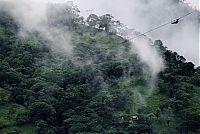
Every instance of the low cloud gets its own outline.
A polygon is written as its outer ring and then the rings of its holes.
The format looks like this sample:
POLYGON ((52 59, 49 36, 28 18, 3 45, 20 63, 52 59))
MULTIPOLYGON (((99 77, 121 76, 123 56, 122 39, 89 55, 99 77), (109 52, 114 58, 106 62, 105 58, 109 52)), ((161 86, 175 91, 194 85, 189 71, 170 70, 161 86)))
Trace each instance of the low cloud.
POLYGON ((52 49, 63 53, 67 55, 71 53, 73 48, 70 42, 71 42, 71 36, 67 29, 67 27, 63 27, 55 26, 50 25, 49 19, 54 19, 51 17, 56 17, 51 15, 50 13, 52 9, 50 7, 52 6, 47 1, 31 0, 28 1, 26 0, 12 1, 14 0, 4 0, 0 2, 3 9, 10 13, 15 20, 18 24, 20 29, 19 34, 20 37, 25 37, 30 35, 31 34, 36 33, 40 35, 43 39, 48 41, 50 43, 46 44, 49 45, 52 49))

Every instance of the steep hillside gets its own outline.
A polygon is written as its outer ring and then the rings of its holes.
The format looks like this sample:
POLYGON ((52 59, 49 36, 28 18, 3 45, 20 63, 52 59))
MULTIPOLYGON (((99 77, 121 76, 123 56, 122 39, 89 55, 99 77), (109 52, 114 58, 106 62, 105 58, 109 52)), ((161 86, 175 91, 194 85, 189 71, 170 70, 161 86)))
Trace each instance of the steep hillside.
MULTIPOLYGON (((54 134, 79 133, 83 134, 94 133, 112 134, 143 133, 187 133, 191 132, 198 133, 200 128, 200 103, 199 99, 200 93, 200 70, 191 63, 186 62, 184 58, 176 53, 166 49, 163 45, 161 41, 155 41, 154 46, 158 49, 166 64, 166 69, 160 73, 157 79, 153 81, 150 75, 143 69, 148 69, 136 53, 132 53, 131 43, 114 33, 109 31, 107 23, 101 25, 100 29, 86 25, 75 19, 70 22, 70 26, 62 21, 58 23, 69 27, 66 32, 70 33, 71 39, 70 44, 73 48, 71 55, 49 45, 49 40, 44 39, 43 36, 36 32, 31 33, 24 37, 19 36, 19 25, 8 13, 1 11, 0 16, 0 99, 0 133, 5 134, 37 134, 54 134)), ((58 22, 52 21, 51 25, 56 27, 58 22)))

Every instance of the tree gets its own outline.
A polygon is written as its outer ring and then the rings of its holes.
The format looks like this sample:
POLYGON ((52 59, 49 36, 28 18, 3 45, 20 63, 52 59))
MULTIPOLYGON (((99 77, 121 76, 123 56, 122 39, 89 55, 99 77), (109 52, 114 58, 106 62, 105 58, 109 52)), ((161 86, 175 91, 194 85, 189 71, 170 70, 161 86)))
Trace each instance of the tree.
POLYGON ((128 130, 128 133, 131 134, 135 133, 144 134, 152 134, 153 131, 151 127, 147 125, 141 125, 143 124, 140 125, 130 126, 128 130))
POLYGON ((6 90, 5 90, 0 87, 0 104, 4 104, 4 103, 8 102, 10 94, 10 92, 6 90))
POLYGON ((44 102, 35 102, 31 105, 30 110, 30 116, 34 121, 37 120, 41 119, 46 120, 51 120, 52 117, 53 119, 53 116, 56 112, 54 108, 50 105, 44 102))
POLYGON ((181 65, 181 69, 182 75, 191 76, 195 73, 194 64, 191 62, 185 62, 187 63, 182 63, 181 65))
POLYGON ((47 122, 43 120, 38 120, 40 121, 36 121, 35 126, 36 126, 36 130, 38 134, 56 134, 54 129, 50 127, 49 126, 47 122))
POLYGON ((68 26, 70 28, 75 28, 77 25, 78 24, 82 23, 83 18, 79 16, 80 10, 76 7, 78 6, 66 6, 65 4, 61 5, 57 4, 51 4, 48 8, 48 12, 47 12, 48 14, 47 15, 49 23, 54 26, 68 26))
POLYGON ((115 18, 110 14, 106 14, 104 15, 99 17, 99 28, 105 29, 106 32, 109 32, 110 30, 111 23, 113 18, 115 18))
POLYGON ((87 19, 87 24, 88 22, 89 26, 93 27, 97 26, 99 20, 98 16, 94 14, 90 14, 87 19))

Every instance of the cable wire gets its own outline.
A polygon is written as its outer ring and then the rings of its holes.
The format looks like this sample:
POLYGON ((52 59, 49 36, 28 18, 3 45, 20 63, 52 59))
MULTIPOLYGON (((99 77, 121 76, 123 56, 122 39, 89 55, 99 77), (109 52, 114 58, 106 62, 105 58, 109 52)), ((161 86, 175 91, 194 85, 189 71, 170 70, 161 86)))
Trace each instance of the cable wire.
MULTIPOLYGON (((170 21, 166 23, 152 29, 143 33, 136 36, 132 38, 131 38, 127 40, 132 40, 146 34, 156 30, 165 26, 172 23, 172 21, 170 21)), ((200 10, 196 10, 194 11, 189 13, 179 17, 180 18, 175 19, 177 20, 184 19, 182 18, 186 17, 191 14, 197 11, 198 11, 200 10)))

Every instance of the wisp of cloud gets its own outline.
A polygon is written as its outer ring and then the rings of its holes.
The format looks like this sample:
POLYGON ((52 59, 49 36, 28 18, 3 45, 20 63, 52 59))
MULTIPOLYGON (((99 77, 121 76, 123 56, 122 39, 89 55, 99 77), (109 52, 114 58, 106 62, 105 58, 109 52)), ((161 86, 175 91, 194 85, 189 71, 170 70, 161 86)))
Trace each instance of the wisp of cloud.
MULTIPOLYGON (((73 48, 70 42, 71 42, 70 32, 68 32, 67 27, 62 27, 50 25, 50 19, 55 19, 51 15, 50 13, 52 9, 51 8, 52 4, 47 2, 49 1, 29 0, 30 1, 24 0, 15 1, 11 0, 2 0, 4 1, 0 1, 4 10, 5 10, 10 13, 15 20, 18 24, 20 29, 19 34, 20 37, 24 37, 28 36, 33 33, 38 33, 43 39, 48 41, 50 43, 46 44, 49 45, 52 49, 64 54, 70 55, 70 52, 71 54, 73 48)), ((62 14, 56 14, 59 15, 55 17, 58 17, 62 14)), ((63 10, 62 8, 58 10, 63 10)), ((66 6, 68 5, 64 5, 62 6, 66 6)))

